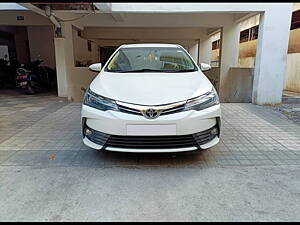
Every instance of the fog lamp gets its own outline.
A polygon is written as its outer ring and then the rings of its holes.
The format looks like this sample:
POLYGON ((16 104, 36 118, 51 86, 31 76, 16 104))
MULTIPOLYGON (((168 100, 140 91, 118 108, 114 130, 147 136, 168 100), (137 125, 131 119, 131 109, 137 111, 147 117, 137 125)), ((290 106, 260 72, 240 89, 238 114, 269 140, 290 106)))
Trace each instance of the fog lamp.
POLYGON ((92 135, 92 130, 88 129, 90 128, 85 128, 84 132, 86 136, 88 136, 92 135))
POLYGON ((211 130, 211 135, 217 135, 218 133, 218 129, 216 127, 211 130))

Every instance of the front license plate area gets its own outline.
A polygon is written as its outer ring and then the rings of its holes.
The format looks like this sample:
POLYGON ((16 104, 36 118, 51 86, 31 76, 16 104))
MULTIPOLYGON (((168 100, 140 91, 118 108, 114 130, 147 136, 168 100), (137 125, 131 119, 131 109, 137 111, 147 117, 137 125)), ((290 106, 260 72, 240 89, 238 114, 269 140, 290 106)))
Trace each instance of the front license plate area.
POLYGON ((160 135, 176 135, 176 124, 169 124, 165 125, 126 125, 127 135, 149 135, 153 136, 160 135))
POLYGON ((27 85, 27 81, 23 81, 25 82, 21 82, 20 85, 22 86, 26 86, 27 85))

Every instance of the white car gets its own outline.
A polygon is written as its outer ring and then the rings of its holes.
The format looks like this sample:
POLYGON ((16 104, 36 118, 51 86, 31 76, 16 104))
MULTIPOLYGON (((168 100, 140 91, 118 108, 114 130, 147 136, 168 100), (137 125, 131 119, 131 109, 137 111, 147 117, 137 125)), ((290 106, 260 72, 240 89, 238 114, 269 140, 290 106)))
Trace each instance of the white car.
POLYGON ((209 148, 219 143, 221 120, 221 110, 218 96, 214 87, 202 72, 210 68, 209 64, 200 64, 201 70, 186 50, 179 45, 169 44, 130 44, 120 46, 112 55, 102 69, 100 63, 90 65, 90 70, 100 72, 90 85, 85 94, 82 107, 82 122, 83 142, 88 146, 95 149, 124 152, 178 152, 209 148))

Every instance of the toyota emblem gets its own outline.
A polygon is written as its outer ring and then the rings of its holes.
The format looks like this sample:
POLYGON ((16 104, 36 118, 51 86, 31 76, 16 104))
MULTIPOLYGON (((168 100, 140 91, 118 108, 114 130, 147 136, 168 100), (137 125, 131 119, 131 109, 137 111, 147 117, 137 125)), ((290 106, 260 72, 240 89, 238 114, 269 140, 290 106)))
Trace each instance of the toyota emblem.
POLYGON ((144 117, 148 118, 149 119, 153 119, 157 118, 160 114, 160 110, 159 112, 158 110, 151 108, 148 109, 143 112, 144 117))

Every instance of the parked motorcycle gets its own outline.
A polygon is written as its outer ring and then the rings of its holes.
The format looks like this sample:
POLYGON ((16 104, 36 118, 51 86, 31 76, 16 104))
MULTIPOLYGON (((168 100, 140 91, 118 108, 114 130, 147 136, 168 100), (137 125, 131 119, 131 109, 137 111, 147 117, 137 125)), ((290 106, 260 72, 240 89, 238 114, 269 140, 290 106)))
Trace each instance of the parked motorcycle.
POLYGON ((17 87, 21 87, 24 90, 25 94, 33 94, 41 92, 44 92, 52 90, 56 88, 56 75, 55 71, 50 68, 46 66, 40 66, 40 64, 44 61, 42 60, 38 60, 31 62, 26 65, 22 65, 21 67, 17 69, 16 74, 17 72, 16 81, 17 87))

